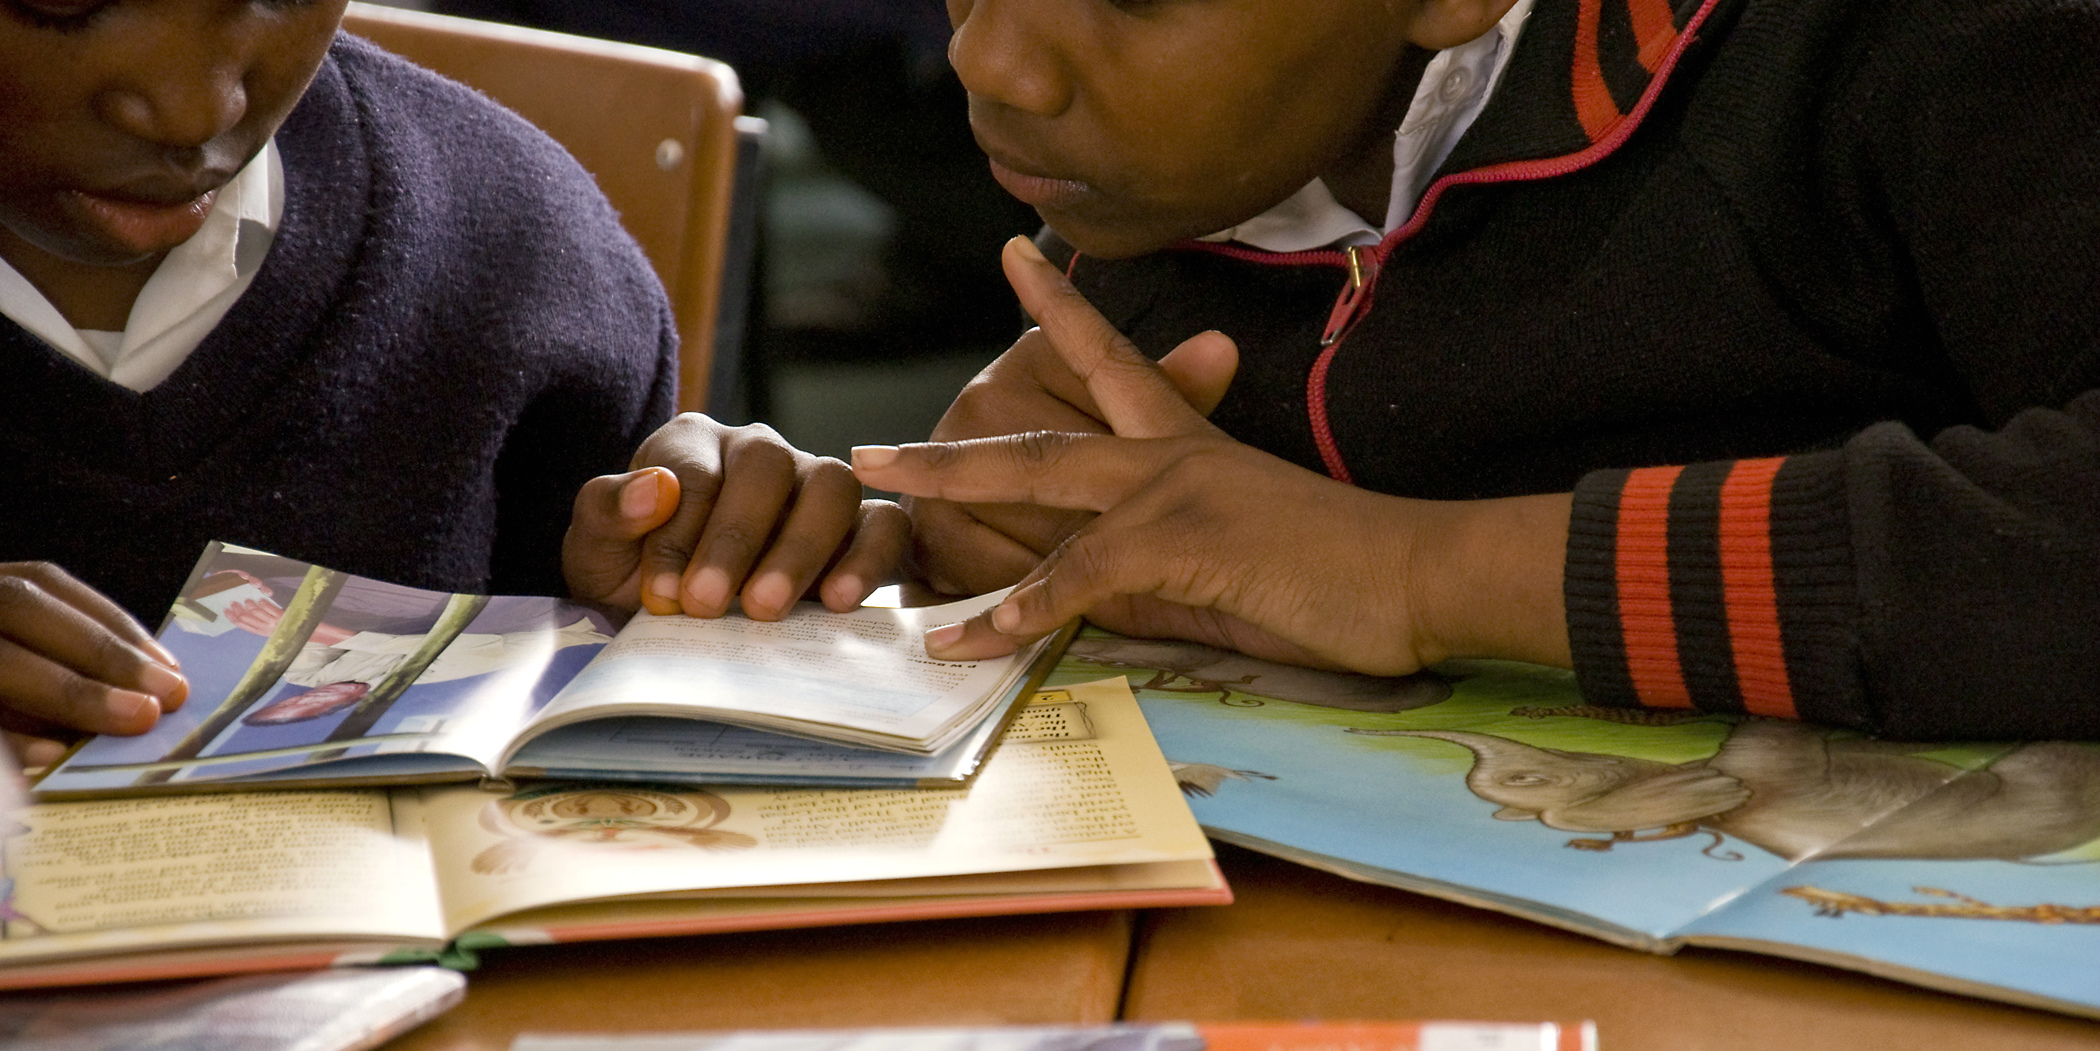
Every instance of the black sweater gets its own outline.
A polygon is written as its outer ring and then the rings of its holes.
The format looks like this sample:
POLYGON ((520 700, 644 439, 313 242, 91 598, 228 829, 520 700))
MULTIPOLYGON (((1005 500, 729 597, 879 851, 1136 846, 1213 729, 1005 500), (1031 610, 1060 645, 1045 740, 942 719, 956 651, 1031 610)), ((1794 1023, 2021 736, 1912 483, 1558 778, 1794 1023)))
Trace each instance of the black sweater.
POLYGON ((1279 255, 1194 243, 1126 262, 1077 258, 1074 281, 1151 354, 1209 327, 1240 341, 1242 370, 1214 420, 1235 436, 1313 469, 1384 492, 1439 499, 1576 491, 1565 594, 1579 680, 1592 700, 1794 716, 1912 736, 2100 736, 2100 125, 2100 7, 2091 0, 1693 0, 1539 0, 1502 83, 1409 222, 1359 259, 1375 277, 1360 309, 1336 309, 1348 259, 1339 251, 1279 255))
POLYGON ((352 39, 341 39, 277 137, 287 180, 282 227, 253 284, 197 350, 168 380, 142 395, 92 374, 4 318, 0 327, 0 560, 52 560, 156 624, 209 539, 229 540, 368 576, 434 589, 563 594, 558 550, 576 488, 593 474, 621 470, 638 442, 669 415, 675 381, 675 334, 660 284, 587 175, 549 139, 489 101, 352 39))

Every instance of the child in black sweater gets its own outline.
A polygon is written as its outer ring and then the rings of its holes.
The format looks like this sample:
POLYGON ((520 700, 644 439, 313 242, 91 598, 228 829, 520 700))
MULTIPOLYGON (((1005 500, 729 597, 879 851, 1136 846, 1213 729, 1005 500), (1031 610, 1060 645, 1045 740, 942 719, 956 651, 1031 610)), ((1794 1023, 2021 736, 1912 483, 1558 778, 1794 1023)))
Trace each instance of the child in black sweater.
POLYGON ((1485 0, 1204 3, 1199 0, 952 0, 953 57, 995 174, 1049 223, 1042 247, 1010 245, 1006 270, 1040 325, 963 393, 935 437, 1010 440, 864 451, 856 461, 870 485, 918 495, 916 561, 932 583, 951 592, 1028 583, 988 618, 935 633, 934 651, 957 657, 1000 650, 1082 612, 1119 631, 1200 639, 1288 660, 1397 674, 1452 655, 1508 657, 1572 667, 1592 700, 1798 717, 1905 735, 2100 736, 2100 303, 2100 7, 2088 0, 1485 0))

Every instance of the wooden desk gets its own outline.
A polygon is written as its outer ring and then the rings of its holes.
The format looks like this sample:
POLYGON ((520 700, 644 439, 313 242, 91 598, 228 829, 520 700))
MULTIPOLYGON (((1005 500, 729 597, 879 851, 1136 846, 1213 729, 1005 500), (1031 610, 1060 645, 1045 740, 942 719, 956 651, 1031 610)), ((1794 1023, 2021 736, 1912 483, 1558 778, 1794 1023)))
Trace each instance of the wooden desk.
POLYGON ((1660 958, 1503 915, 1352 881, 1221 845, 1219 856, 1238 898, 1232 907, 1154 911, 1143 916, 1124 1014, 1133 1019, 1456 1018, 1486 1020, 1597 1020, 1602 1051, 1892 1051, 1908 1047, 1943 1051, 2050 1051, 2100 1047, 2100 1023, 1951 995, 1849 972, 1753 954, 1698 950, 1660 958))
POLYGON ((489 953, 470 977, 465 1001, 450 1013, 387 1045, 387 1051, 505 1051, 520 1032, 555 1033, 685 1031, 747 1027, 860 1026, 869 1025, 1098 1023, 1114 1019, 1131 942, 1132 918, 1129 912, 1096 912, 904 923, 504 949, 489 953))

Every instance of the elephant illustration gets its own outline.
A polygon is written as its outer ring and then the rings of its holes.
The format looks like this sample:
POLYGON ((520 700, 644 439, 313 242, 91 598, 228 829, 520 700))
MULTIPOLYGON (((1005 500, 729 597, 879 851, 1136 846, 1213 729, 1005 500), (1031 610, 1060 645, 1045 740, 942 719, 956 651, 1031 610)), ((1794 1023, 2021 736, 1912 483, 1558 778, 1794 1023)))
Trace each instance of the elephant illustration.
POLYGON ((1531 746, 1494 735, 1456 731, 1351 729, 1352 733, 1437 739, 1464 746, 1476 756, 1466 782, 1473 794, 1498 805, 1497 820, 1535 820, 1559 830, 1612 834, 1611 840, 1571 840, 1570 846, 1602 851, 1618 843, 1682 837, 1702 830, 1743 840, 1783 858, 2025 859, 2062 851, 2100 838, 2100 748, 2063 741, 2022 744, 1981 770, 1969 771, 1914 754, 1930 746, 1839 735, 1789 721, 1754 719, 1736 725, 1714 756, 1684 765, 1531 746))
POLYGON ((1067 655, 1087 662, 1112 667, 1154 671, 1153 679, 1135 688, 1172 692, 1217 693, 1223 702, 1234 692, 1253 697, 1356 711, 1388 713, 1426 707, 1451 696, 1450 684, 1434 674, 1422 673, 1396 678, 1307 668, 1265 660, 1198 643, 1172 640, 1078 637, 1068 646, 1067 655))

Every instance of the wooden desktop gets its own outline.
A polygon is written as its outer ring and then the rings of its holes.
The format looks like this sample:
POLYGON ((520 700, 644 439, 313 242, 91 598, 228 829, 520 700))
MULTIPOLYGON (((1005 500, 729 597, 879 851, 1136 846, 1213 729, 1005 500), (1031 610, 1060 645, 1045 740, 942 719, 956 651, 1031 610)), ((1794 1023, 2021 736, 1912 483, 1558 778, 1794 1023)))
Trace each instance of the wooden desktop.
POLYGON ((457 1010, 388 1046, 390 1051, 505 1051, 517 1033, 632 1032, 918 1024, 1035 1024, 1134 1020, 1361 1019, 1450 1018, 1521 1021, 1595 1019, 1604 1051, 1880 1051, 1922 1046, 1941 1051, 2066 1051, 2100 1046, 2100 1022, 1946 994, 1852 972, 1755 954, 1691 950, 1674 957, 1653 956, 1500 914, 1352 881, 1223 846, 1220 857, 1239 899, 1230 907, 1008 917, 512 949, 489 953, 457 1010))
POLYGON ((511 948, 488 953, 469 979, 466 1000, 451 1012, 387 1045, 387 1051, 505 1051, 519 1033, 660 1032, 733 1029, 896 1025, 1097 1023, 1114 1020, 1131 942, 1132 913, 1113 911, 880 924, 739 934, 511 948))

